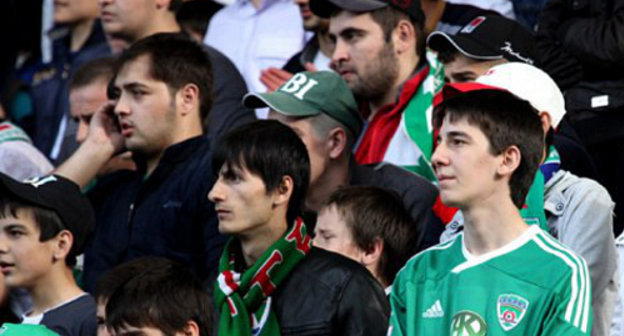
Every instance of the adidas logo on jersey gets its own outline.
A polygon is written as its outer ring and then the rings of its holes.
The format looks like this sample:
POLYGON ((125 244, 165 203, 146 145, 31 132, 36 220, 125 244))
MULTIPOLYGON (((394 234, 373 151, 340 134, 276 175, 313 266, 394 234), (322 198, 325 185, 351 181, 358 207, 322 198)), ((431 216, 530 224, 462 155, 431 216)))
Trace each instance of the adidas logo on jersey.
POLYGON ((441 304, 439 300, 436 300, 436 302, 422 314, 423 318, 439 318, 444 316, 444 312, 442 308, 441 304))

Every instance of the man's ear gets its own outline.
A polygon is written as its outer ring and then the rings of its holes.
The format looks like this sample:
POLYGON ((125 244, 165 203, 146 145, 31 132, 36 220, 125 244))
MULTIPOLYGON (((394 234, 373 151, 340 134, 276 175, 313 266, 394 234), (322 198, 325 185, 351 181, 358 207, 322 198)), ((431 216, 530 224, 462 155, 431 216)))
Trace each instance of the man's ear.
MULTIPOLYGON (((384 242, 380 237, 376 237, 373 242, 363 253, 361 257, 361 262, 367 269, 372 270, 377 270, 378 266, 384 247, 384 242)), ((380 276, 377 274, 373 274, 377 277, 380 276)))
POLYGON ((61 230, 53 240, 54 245, 53 256, 54 261, 65 260, 65 259, 71 250, 74 240, 73 235, 70 231, 66 230, 61 230))
POLYGON ((328 154, 331 159, 335 159, 340 157, 344 152, 347 148, 347 136, 345 130, 339 127, 336 127, 329 132, 327 139, 328 154))
POLYGON ((287 205, 291 197, 294 186, 293 178, 287 175, 282 177, 282 179, 279 185, 274 192, 275 194, 274 205, 280 205, 285 204, 287 205))
POLYGON ((183 116, 193 113, 199 108, 199 89, 197 85, 190 83, 188 83, 178 90, 176 97, 180 112, 183 116))
POLYGON ((517 146, 513 145, 507 148, 501 153, 502 159, 500 164, 497 169, 496 173, 502 176, 511 176, 518 167, 521 161, 521 154, 520 150, 517 146))
POLYGON ((416 38, 416 34, 414 30, 414 26, 407 20, 400 20, 399 22, 393 31, 392 36, 393 42, 395 47, 395 51, 399 54, 401 54, 415 50, 416 38))
POLYGON ((546 134, 552 125, 552 121, 551 117, 549 113, 545 111, 542 111, 538 113, 541 123, 544 134, 546 134))
POLYGON ((184 336, 199 336, 200 332, 198 324, 194 321, 193 320, 189 320, 186 324, 182 332, 184 336))

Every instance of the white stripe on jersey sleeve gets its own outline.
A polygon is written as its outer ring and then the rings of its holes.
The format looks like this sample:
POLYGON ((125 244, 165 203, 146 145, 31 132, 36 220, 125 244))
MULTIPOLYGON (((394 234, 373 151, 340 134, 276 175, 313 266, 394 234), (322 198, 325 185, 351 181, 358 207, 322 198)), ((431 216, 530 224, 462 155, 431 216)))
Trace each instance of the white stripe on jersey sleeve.
POLYGON ((552 246, 571 255, 577 262, 581 271, 581 280, 585 280, 582 282, 585 286, 581 290, 580 307, 577 311, 575 319, 575 323, 578 324, 582 316, 582 324, 580 329, 584 332, 586 332, 589 321, 589 308, 591 304, 590 300, 591 286, 591 280, 586 262, 582 257, 577 255, 550 235, 542 233, 542 237, 546 240, 551 243, 552 246))
POLYGON ((558 257, 568 265, 572 269, 571 286, 571 297, 566 308, 565 320, 581 330, 582 332, 586 333, 589 320, 589 305, 590 281, 586 265, 583 259, 577 256, 551 237, 541 232, 538 236, 543 240, 537 239, 533 240, 546 252, 552 254, 558 257), (576 312, 573 322, 572 314, 576 307, 576 312), (580 288, 577 287, 577 282, 580 282, 580 288))

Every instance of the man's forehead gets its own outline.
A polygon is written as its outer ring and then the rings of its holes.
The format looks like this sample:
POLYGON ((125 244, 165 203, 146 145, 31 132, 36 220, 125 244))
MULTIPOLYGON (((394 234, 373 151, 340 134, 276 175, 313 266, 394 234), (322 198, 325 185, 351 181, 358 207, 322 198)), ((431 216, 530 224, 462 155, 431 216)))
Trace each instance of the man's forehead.
POLYGON ((381 28, 373 19, 370 13, 371 12, 357 13, 344 10, 338 13, 330 18, 330 32, 334 34, 338 34, 342 31, 346 29, 352 29, 369 30, 373 29, 377 27, 381 28))
POLYGON ((152 63, 151 59, 149 55, 141 55, 126 62, 121 66, 115 78, 115 85, 120 86, 128 82, 139 82, 142 80, 153 80, 151 73, 151 69, 152 63))
POLYGON ((464 135, 473 137, 477 134, 484 134, 481 129, 477 126, 470 123, 466 117, 453 117, 448 113, 444 118, 440 130, 440 135, 464 135))

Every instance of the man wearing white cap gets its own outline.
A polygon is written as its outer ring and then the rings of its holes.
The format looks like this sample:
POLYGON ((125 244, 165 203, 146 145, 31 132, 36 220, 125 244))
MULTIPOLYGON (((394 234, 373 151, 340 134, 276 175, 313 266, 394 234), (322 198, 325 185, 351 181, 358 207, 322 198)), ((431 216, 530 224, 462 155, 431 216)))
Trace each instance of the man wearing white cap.
POLYGON ((553 128, 557 127, 565 114, 564 98, 556 83, 543 71, 533 66, 518 62, 502 64, 494 67, 477 79, 477 83, 504 89, 529 102, 539 113, 545 136, 544 158, 540 170, 544 176, 543 190, 544 194, 544 208, 550 233, 560 241, 586 260, 592 280, 592 302, 594 317, 592 335, 609 335, 609 331, 617 292, 617 254, 613 232, 613 212, 614 204, 605 188, 591 179, 578 177, 562 169, 559 155, 553 144, 553 128))

